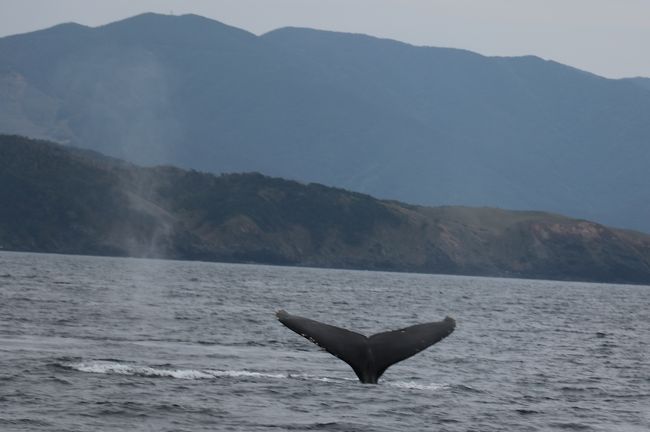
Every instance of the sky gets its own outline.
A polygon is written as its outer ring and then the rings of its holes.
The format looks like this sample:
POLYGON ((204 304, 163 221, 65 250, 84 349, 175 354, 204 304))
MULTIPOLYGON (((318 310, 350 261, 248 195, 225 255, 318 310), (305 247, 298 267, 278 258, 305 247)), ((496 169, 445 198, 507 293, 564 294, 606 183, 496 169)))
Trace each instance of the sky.
POLYGON ((462 48, 483 54, 500 56, 533 55, 557 61, 610 78, 638 76, 650 77, 650 0, 157 0, 0 0, 0 36, 29 32, 65 22, 74 22, 91 26, 102 25, 147 11, 178 14, 192 13, 204 16, 259 34, 281 27, 290 26, 359 33, 398 40, 417 45, 462 48))

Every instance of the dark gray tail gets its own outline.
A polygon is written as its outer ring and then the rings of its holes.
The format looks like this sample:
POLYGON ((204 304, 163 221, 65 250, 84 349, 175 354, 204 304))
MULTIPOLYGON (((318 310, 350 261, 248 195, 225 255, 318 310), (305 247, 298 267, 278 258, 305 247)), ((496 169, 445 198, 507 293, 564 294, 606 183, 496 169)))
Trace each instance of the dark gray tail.
POLYGON ((455 321, 449 317, 442 321, 416 325, 399 330, 380 333, 367 337, 358 333, 305 318, 288 314, 284 309, 275 313, 279 321, 290 329, 313 342, 331 354, 346 362, 351 366, 362 383, 376 383, 379 378, 389 366, 412 356, 441 340, 453 332, 455 327, 455 321))

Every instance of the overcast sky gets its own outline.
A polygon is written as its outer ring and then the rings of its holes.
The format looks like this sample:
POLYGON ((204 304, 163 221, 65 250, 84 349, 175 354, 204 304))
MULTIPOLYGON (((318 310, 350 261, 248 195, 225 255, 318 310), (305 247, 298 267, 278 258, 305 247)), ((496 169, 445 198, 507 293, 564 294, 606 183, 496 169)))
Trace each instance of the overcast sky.
POLYGON ((179 14, 194 13, 260 34, 282 26, 296 26, 367 34, 395 39, 418 45, 441 46, 469 49, 483 54, 508 56, 532 54, 564 63, 608 77, 650 76, 650 0, 157 0, 0 0, 0 36, 27 32, 70 21, 92 26, 96 26, 148 11, 179 14))

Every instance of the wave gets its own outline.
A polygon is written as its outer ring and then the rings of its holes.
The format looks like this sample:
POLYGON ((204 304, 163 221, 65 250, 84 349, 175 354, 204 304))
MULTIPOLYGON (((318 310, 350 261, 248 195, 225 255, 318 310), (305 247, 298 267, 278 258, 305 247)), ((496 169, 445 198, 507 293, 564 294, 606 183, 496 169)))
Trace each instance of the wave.
POLYGON ((410 381, 412 382, 385 382, 381 384, 387 385, 393 387, 412 390, 435 391, 442 390, 450 388, 450 385, 442 383, 443 384, 433 383, 427 384, 423 384, 410 381))
MULTIPOLYGON (((263 372, 243 370, 195 369, 181 369, 177 368, 144 366, 111 360, 97 360, 91 361, 64 362, 57 365, 63 368, 88 373, 121 375, 158 378, 169 378, 191 380, 227 378, 272 379, 290 379, 305 380, 334 383, 356 382, 357 378, 329 377, 324 377, 305 374, 263 372)), ((448 388, 448 384, 424 384, 415 382, 385 381, 382 385, 403 389, 414 390, 435 391, 448 388)))
POLYGON ((150 377, 162 377, 191 380, 204 379, 213 379, 221 377, 233 377, 270 378, 286 378, 286 375, 240 370, 219 370, 207 369, 203 370, 187 369, 178 369, 144 366, 112 361, 92 361, 88 362, 74 362, 61 364, 62 367, 83 372, 101 374, 111 374, 150 377))

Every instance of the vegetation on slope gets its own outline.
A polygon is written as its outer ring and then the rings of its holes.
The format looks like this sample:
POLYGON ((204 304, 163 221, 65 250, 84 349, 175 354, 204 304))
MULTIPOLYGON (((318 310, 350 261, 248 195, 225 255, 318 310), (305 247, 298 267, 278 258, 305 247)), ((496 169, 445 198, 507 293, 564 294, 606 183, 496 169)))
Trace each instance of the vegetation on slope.
POLYGON ((647 79, 611 80, 537 57, 487 57, 463 50, 421 47, 360 35, 292 28, 281 29, 259 36, 195 15, 176 16, 145 14, 95 28, 68 23, 40 31, 0 38, 0 131, 65 142, 145 165, 166 164, 212 172, 244 172, 251 171, 337 186, 386 198, 427 205, 453 204, 550 211, 650 233, 650 93, 647 79))
POLYGON ((370 196, 315 184, 306 184, 254 174, 215 175, 169 167, 143 168, 92 152, 24 138, 0 135, 0 246, 10 250, 284 264, 460 274, 642 283, 650 283, 650 236, 641 233, 612 229, 595 223, 541 212, 508 211, 490 208, 446 207, 430 208, 374 199, 370 196))

